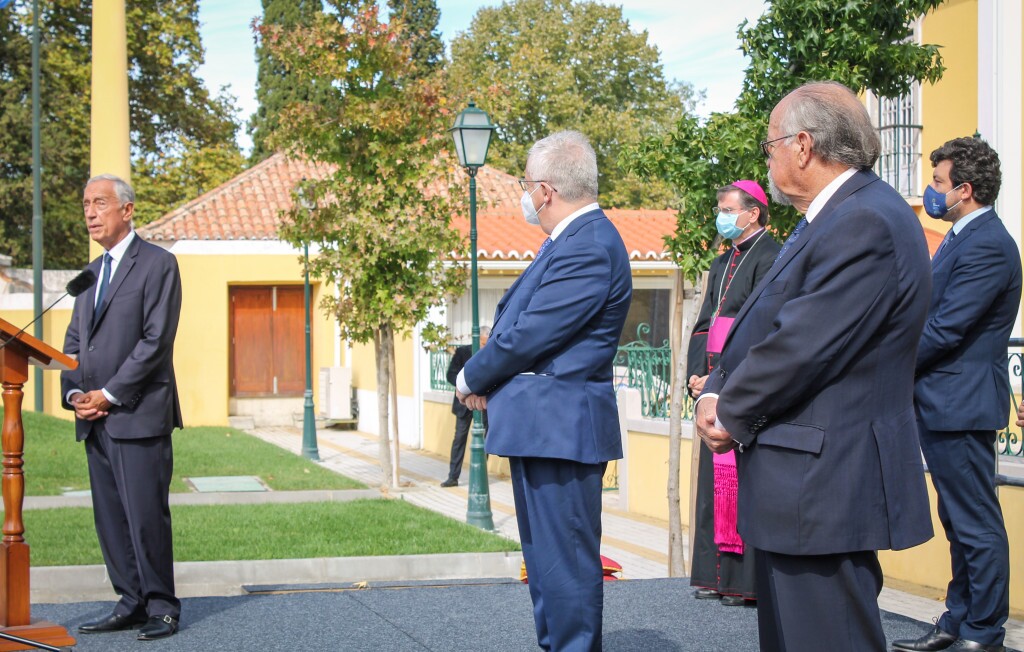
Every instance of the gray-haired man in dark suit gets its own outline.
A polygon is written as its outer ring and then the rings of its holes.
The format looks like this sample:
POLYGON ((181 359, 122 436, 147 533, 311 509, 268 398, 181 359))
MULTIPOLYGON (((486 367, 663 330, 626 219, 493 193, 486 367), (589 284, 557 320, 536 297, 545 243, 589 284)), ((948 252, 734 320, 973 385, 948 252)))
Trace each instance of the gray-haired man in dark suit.
POLYGON ((175 256, 141 239, 133 231, 134 192, 129 184, 112 174, 91 178, 84 191, 83 208, 90 237, 106 251, 88 266, 100 280, 93 289, 77 296, 63 351, 78 358, 78 368, 61 374, 63 407, 75 411, 76 438, 85 442, 97 533, 111 583, 121 597, 110 616, 79 626, 80 633, 100 633, 141 627, 137 636, 141 641, 168 637, 177 631, 181 602, 175 597, 171 527, 168 495, 173 466, 171 431, 183 425, 171 360, 181 304, 181 283, 175 256))

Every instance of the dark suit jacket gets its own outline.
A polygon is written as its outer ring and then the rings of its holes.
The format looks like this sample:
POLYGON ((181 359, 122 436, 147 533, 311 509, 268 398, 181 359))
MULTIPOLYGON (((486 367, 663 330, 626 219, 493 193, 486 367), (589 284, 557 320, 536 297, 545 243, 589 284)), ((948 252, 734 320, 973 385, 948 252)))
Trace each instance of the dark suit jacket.
MULTIPOLYGON (((450 361, 446 374, 446 378, 451 385, 455 386, 458 375, 472 355, 472 345, 462 345, 457 347, 450 361)), ((458 417, 465 417, 471 414, 472 410, 463 405, 459 401, 457 397, 453 397, 452 408, 452 413, 458 417)))
POLYGON ((718 367, 703 391, 719 394, 718 415, 726 430, 747 449, 738 455, 739 491, 738 532, 755 548, 784 554, 809 555, 912 547, 932 537, 932 530, 913 405, 913 375, 917 345, 927 312, 930 283, 928 252, 919 222, 903 198, 871 172, 861 171, 845 182, 758 286, 737 316, 718 367))
MULTIPOLYGON (((174 428, 183 426, 173 368, 173 348, 181 304, 181 283, 175 256, 163 249, 146 242, 136 235, 119 264, 109 286, 95 326, 93 320, 96 285, 76 298, 64 345, 64 353, 78 357, 78 369, 61 373, 62 401, 65 409, 74 409, 66 401, 68 391, 78 389, 86 392, 104 388, 123 404, 112 408, 103 422, 107 431, 114 440, 169 435, 174 428)), ((91 430, 92 422, 75 419, 78 440, 85 439, 91 430)), ((100 277, 101 258, 96 258, 88 267, 100 277)))
POLYGON ((932 263, 933 284, 930 309, 918 350, 915 395, 918 414, 923 424, 932 431, 999 430, 1008 424, 1010 406, 1010 387, 1007 369, 1007 345, 1021 299, 1022 274, 1020 257, 1016 244, 993 209, 974 219, 936 255, 932 263))
POLYGON ((489 429, 486 448, 489 455, 557 458, 592 464, 622 457, 621 439, 613 384, 612 364, 631 299, 631 275, 628 257, 620 235, 601 210, 580 215, 517 280, 499 302, 488 344, 466 363, 463 377, 471 390, 488 397, 489 429))

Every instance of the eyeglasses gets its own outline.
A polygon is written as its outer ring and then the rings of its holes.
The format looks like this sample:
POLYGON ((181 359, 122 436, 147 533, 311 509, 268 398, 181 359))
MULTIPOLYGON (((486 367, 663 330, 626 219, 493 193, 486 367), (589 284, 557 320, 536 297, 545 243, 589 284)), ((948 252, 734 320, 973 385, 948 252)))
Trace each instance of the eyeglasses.
POLYGON ((772 145, 772 143, 793 137, 799 134, 792 134, 773 139, 760 142, 760 148, 765 158, 771 158, 772 150, 778 145, 772 145))
MULTIPOLYGON (((533 184, 546 183, 551 184, 546 180, 530 180, 523 177, 517 179, 520 186, 523 191, 529 191, 528 184, 533 184)), ((552 185, 551 189, 556 192, 558 191, 552 185)))
POLYGON ((744 209, 740 208, 736 209, 727 209, 719 208, 717 204, 712 206, 711 215, 716 215, 720 213, 724 214, 735 215, 740 215, 744 213, 749 211, 751 209, 744 209))

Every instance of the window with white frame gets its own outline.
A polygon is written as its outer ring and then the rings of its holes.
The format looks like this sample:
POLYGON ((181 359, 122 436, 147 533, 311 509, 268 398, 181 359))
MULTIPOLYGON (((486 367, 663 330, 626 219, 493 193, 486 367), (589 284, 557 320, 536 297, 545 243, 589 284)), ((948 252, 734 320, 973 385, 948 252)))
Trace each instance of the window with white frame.
POLYGON ((919 117, 919 104, 920 86, 916 83, 908 94, 893 98, 878 97, 868 91, 868 110, 879 133, 881 144, 881 152, 875 168, 877 174, 905 197, 920 196, 919 185, 921 162, 921 127, 919 117))

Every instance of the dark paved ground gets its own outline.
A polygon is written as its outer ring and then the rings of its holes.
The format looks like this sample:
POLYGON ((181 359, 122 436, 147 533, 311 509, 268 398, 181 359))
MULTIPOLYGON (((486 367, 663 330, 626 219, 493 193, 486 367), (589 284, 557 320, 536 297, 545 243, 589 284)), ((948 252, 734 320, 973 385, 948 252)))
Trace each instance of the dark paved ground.
MULTIPOLYGON (((183 601, 183 627, 176 636, 161 641, 139 642, 131 632, 80 636, 76 651, 239 651, 329 650, 397 652, 448 651, 509 651, 536 650, 529 595, 525 585, 498 581, 459 585, 368 588, 364 590, 298 592, 187 599, 183 601)), ((687 579, 652 579, 605 583, 604 649, 608 652, 757 651, 756 609, 722 606, 715 601, 694 600, 687 579)), ((91 603, 33 605, 33 617, 48 619, 73 629, 82 623, 108 614, 113 604, 91 603)), ((932 625, 883 612, 883 624, 889 640, 922 634, 932 625)))

